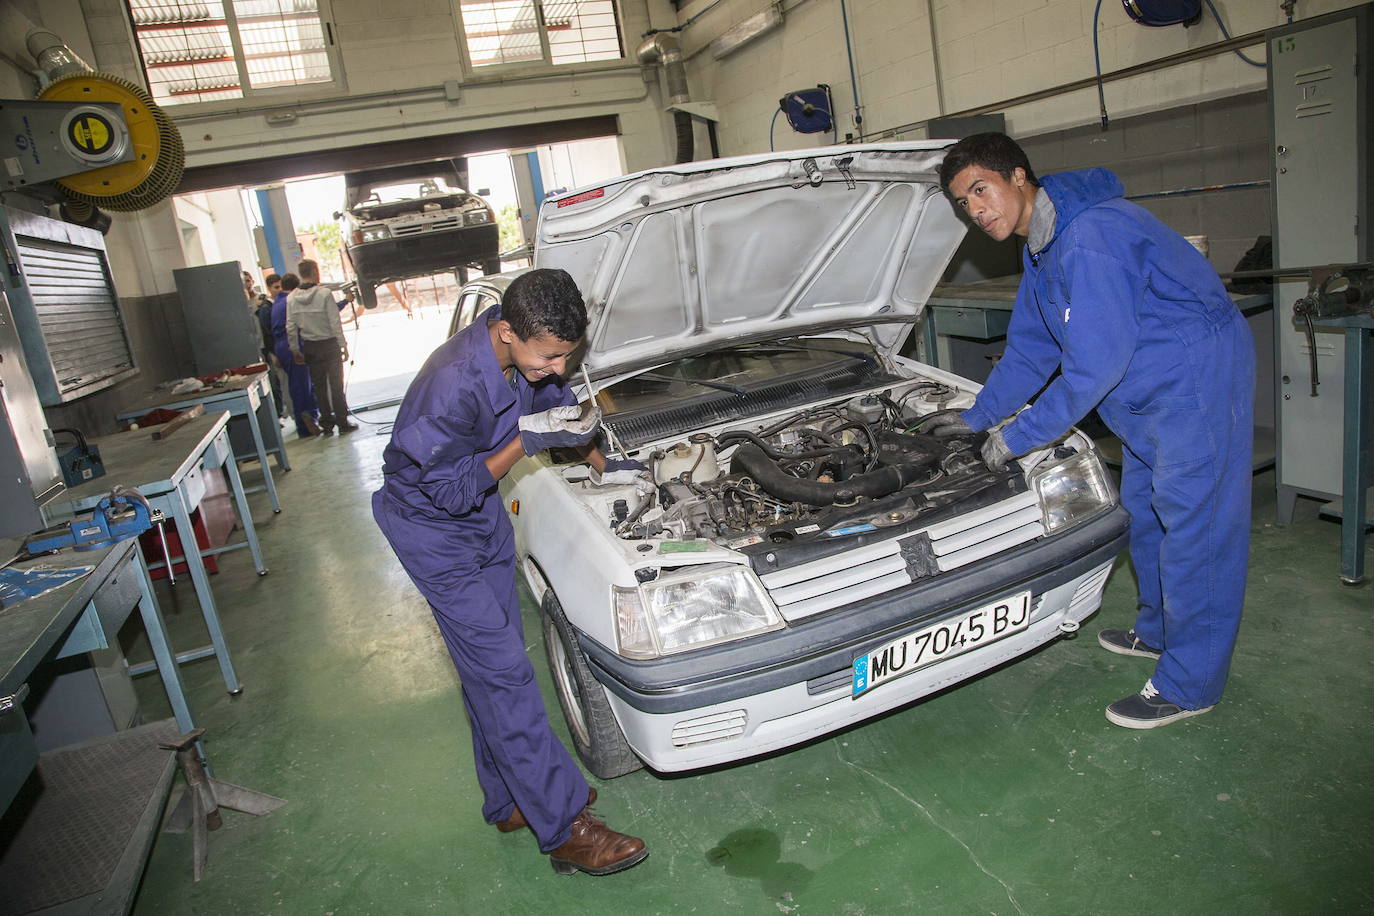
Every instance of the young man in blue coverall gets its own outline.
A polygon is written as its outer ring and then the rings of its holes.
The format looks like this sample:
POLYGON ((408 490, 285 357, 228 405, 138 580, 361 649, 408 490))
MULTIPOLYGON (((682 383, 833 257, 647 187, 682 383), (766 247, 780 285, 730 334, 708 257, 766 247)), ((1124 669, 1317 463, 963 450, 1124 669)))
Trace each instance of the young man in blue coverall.
POLYGON ((587 318, 582 296, 566 271, 539 269, 513 280, 501 305, 487 311, 432 353, 407 391, 384 455, 384 484, 373 496, 373 515, 412 580, 430 604, 461 680, 462 697, 471 723, 475 765, 484 796, 483 817, 504 833, 529 826, 557 873, 609 874, 631 867, 648 856, 642 840, 613 831, 589 811, 597 796, 551 729, 525 646, 516 591, 514 538, 496 483, 519 459, 554 446, 580 448, 603 482, 628 482, 646 469, 636 462, 607 459, 592 444, 599 425, 599 410, 583 417, 565 380, 567 360, 585 333, 587 318))
POLYGON ((1154 728, 1211 710, 1223 691, 1241 615, 1248 559, 1250 512, 1254 346, 1246 324, 1205 257, 1148 212, 1124 200, 1122 184, 1101 168, 1036 177, 1021 147, 1003 134, 978 134, 949 148, 939 180, 955 202, 985 232, 999 242, 1014 234, 1025 239, 1024 272, 1010 321, 1006 350, 971 409, 933 420, 948 433, 986 430, 1017 414, 988 435, 982 456, 996 470, 1023 454, 1053 442, 1093 409, 1123 442, 1121 499, 1131 518, 1130 551, 1139 582, 1140 610, 1132 630, 1102 630, 1098 642, 1111 652, 1157 660, 1144 688, 1106 707, 1109 721, 1128 728, 1154 728))

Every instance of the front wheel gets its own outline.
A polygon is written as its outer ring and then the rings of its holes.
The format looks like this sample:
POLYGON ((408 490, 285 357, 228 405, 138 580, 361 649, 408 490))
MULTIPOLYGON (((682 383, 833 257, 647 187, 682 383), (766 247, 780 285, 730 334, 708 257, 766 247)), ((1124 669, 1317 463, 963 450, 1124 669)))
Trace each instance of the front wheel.
POLYGON ((365 309, 373 309, 377 308, 378 303, 377 299, 376 288, 373 284, 359 280, 358 285, 358 292, 361 303, 365 309))
POLYGON ((541 611, 546 654, 556 692, 578 756, 591 773, 601 779, 610 779, 642 769, 643 763, 629 746, 612 711, 603 686, 596 680, 557 599, 550 588, 546 592, 541 611))

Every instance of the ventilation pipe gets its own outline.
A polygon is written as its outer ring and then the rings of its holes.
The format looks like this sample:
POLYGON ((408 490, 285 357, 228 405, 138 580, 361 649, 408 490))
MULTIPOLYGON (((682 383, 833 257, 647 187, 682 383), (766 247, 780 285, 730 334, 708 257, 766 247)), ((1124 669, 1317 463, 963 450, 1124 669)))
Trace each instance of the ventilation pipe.
MULTIPOLYGON (((690 102, 685 65, 679 43, 676 38, 662 31, 653 35, 642 43, 637 52, 639 63, 648 66, 662 65, 667 79, 670 106, 690 102)), ((674 114, 677 142, 676 163, 691 162, 694 157, 694 134, 691 116, 683 111, 675 109, 674 114)))
POLYGON ((56 33, 44 28, 34 28, 26 35, 26 46, 28 51, 38 64, 38 68, 50 82, 75 74, 91 72, 92 68, 81 59, 56 33))

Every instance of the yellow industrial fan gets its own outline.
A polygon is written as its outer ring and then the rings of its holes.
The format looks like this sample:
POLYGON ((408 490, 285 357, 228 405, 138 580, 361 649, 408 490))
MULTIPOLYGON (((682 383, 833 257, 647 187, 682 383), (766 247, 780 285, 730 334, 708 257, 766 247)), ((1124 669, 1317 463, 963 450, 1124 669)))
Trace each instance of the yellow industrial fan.
POLYGON ((34 101, 0 100, 0 156, 5 187, 14 190, 56 185, 74 222, 85 222, 96 214, 96 208, 126 212, 147 208, 170 196, 180 183, 184 165, 184 150, 180 134, 170 119, 141 87, 117 76, 92 71, 61 44, 31 40, 30 45, 41 65, 50 60, 56 64, 47 70, 53 78, 34 101))

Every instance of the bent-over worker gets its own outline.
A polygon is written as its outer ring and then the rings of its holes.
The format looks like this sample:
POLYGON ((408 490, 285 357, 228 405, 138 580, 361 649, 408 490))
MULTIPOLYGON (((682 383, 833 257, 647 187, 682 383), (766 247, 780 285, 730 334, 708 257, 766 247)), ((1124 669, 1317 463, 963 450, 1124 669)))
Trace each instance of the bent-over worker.
POLYGON ((1156 659, 1155 670, 1142 689, 1106 707, 1109 721, 1128 728, 1153 728, 1207 712, 1219 701, 1226 680, 1242 609, 1248 560, 1255 353, 1247 324, 1204 256, 1143 208, 1126 201, 1118 178, 1101 168, 1036 177, 1022 148, 1004 134, 978 134, 951 146, 940 170, 940 181, 958 206, 986 233, 999 242, 1014 234, 1026 240, 1024 271, 1010 321, 1006 350, 971 409, 935 422, 948 429, 985 430, 1016 414, 989 435, 982 454, 993 468, 1057 440, 1093 409, 1122 441, 1122 502, 1130 515, 1130 552, 1139 582, 1139 612, 1132 630, 1102 630, 1098 642, 1112 653, 1156 659))
POLYGON ((461 680, 462 697, 470 720, 477 776, 485 797, 482 816, 505 833, 529 826, 558 873, 610 874, 631 867, 648 856, 642 840, 613 831, 590 812, 596 795, 552 730, 526 650, 516 591, 514 536, 496 484, 520 458, 554 446, 580 447, 599 474, 631 463, 608 460, 591 444, 599 425, 599 411, 583 418, 564 377, 567 360, 585 333, 587 318, 581 294, 566 271, 541 269, 520 276, 511 283, 501 305, 488 310, 432 353, 407 391, 384 455, 384 484, 373 496, 373 514, 413 582, 429 602, 461 680))

